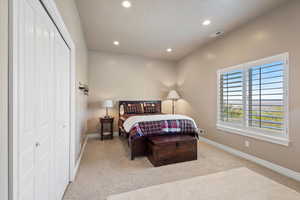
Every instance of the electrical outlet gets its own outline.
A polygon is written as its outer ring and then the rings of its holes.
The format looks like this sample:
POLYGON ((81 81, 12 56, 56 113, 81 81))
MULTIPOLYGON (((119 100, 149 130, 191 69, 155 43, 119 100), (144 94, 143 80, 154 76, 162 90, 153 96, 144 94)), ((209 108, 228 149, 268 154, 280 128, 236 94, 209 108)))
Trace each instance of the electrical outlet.
POLYGON ((250 142, 246 140, 245 143, 245 145, 248 149, 250 146, 250 142))
POLYGON ((205 135, 206 134, 206 130, 204 129, 199 129, 199 134, 201 135, 205 135))

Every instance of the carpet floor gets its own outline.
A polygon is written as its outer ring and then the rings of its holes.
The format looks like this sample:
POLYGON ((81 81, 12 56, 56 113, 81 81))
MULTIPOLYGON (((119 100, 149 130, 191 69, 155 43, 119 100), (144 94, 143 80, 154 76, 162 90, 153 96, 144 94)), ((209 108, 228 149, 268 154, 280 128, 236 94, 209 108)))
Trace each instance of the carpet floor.
POLYGON ((199 142, 198 147, 198 160, 165 166, 157 168, 153 167, 146 157, 136 158, 133 162, 129 158, 129 150, 126 141, 120 138, 116 137, 112 140, 106 140, 102 141, 98 139, 90 139, 86 147, 76 179, 68 188, 65 195, 64 200, 105 200, 108 196, 160 184, 201 176, 224 171, 236 168, 246 167, 283 185, 300 192, 300 182, 295 181, 254 163, 234 156, 205 143, 199 142))
POLYGON ((110 196, 107 200, 154 200, 200 200, 198 199, 205 200, 300 200, 300 193, 297 192, 270 179, 256 173, 244 167, 242 168, 237 168, 203 176, 197 176, 193 178, 152 186, 133 191, 110 196))

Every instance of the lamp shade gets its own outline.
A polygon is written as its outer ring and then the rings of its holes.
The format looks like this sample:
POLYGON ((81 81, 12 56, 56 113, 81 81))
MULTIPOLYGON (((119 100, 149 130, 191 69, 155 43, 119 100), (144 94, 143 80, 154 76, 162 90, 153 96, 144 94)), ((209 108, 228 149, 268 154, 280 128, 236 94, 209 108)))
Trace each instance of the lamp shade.
POLYGON ((168 95, 167 98, 167 99, 176 100, 180 99, 180 97, 176 90, 171 90, 168 95))
POLYGON ((111 100, 107 100, 103 101, 102 107, 103 106, 105 108, 112 108, 113 106, 113 101, 111 100))

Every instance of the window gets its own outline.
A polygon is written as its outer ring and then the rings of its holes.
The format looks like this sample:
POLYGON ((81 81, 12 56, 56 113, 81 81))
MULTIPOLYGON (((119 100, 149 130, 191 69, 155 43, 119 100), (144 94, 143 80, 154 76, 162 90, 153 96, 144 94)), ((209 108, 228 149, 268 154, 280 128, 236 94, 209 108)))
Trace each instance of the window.
POLYGON ((288 53, 283 54, 243 64, 218 71, 218 118, 217 127, 223 130, 280 144, 288 145, 288 93, 288 53))
POLYGON ((226 122, 228 122, 238 124, 242 124, 244 120, 244 114, 243 93, 243 79, 244 79, 242 70, 238 69, 239 70, 234 70, 227 72, 221 74, 220 86, 221 94, 220 98, 221 100, 221 121, 226 122))

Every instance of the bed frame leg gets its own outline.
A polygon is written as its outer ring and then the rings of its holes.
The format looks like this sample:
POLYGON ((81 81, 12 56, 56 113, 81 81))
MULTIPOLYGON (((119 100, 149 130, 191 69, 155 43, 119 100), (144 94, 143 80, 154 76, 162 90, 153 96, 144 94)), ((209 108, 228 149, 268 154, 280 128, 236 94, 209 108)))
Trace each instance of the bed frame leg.
POLYGON ((132 152, 131 154, 131 160, 135 160, 133 159, 135 158, 132 152))
POLYGON ((130 154, 131 160, 134 160, 135 156, 133 150, 133 145, 131 143, 130 148, 130 154))

